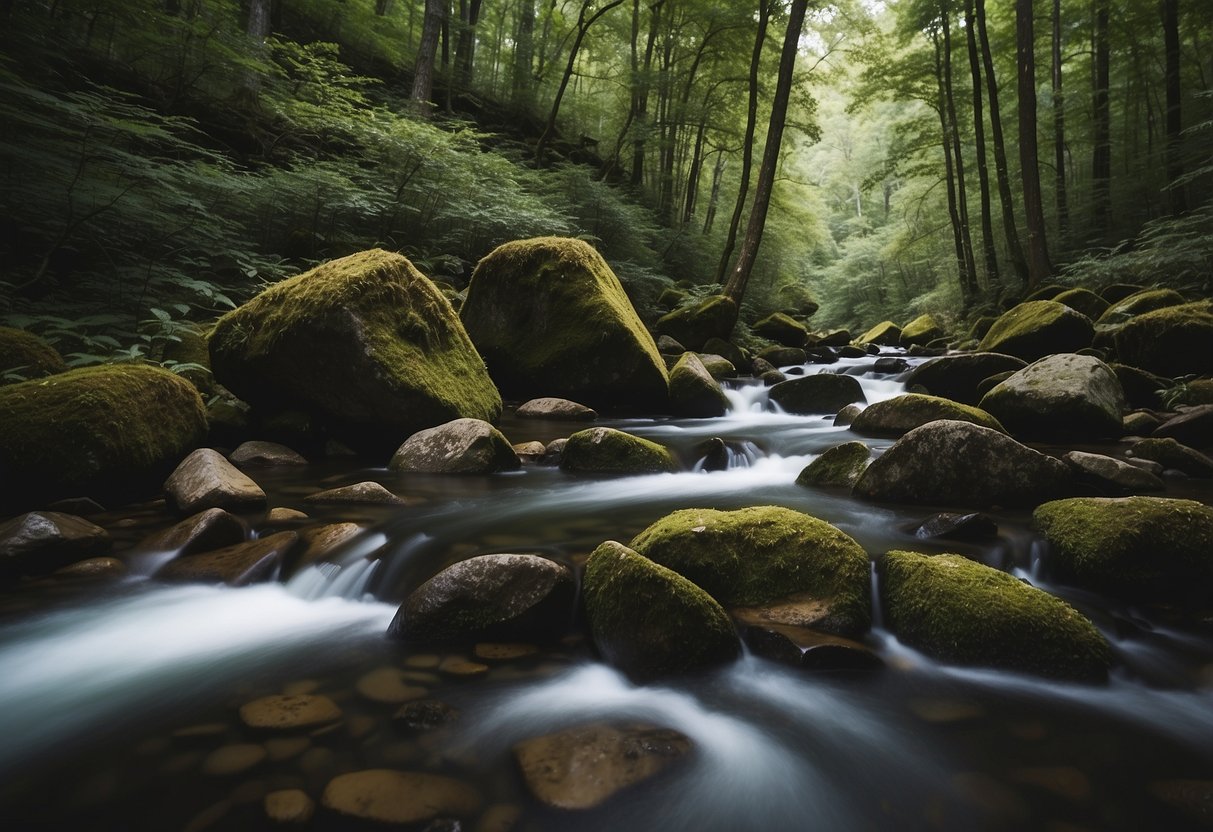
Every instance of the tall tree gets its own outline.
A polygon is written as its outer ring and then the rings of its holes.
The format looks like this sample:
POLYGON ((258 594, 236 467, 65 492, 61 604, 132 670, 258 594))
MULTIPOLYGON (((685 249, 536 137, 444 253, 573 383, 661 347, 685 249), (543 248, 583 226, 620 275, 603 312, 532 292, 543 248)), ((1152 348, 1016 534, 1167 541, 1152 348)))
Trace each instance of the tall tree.
POLYGON ((1184 186, 1176 181, 1183 177, 1184 167, 1183 163, 1180 64, 1179 0, 1162 0, 1162 13, 1165 59, 1166 113, 1166 174, 1170 184, 1170 204, 1172 214, 1181 214, 1187 210, 1184 186))
POLYGON ((445 25, 449 13, 448 0, 425 0, 425 8, 421 39, 414 68, 414 75, 410 98, 419 111, 425 112, 432 95, 434 67, 437 54, 439 37, 445 25))
POLYGON ((483 0, 459 0, 460 24, 456 45, 455 58, 456 73, 459 85, 464 89, 470 88, 472 82, 475 56, 476 36, 476 28, 478 24, 483 0))
POLYGON ((1040 285, 1050 276, 1052 269, 1048 254, 1038 161, 1037 118, 1033 5, 1032 0, 1016 0, 1016 32, 1018 83, 1019 150, 1022 186, 1027 232, 1027 252, 1029 275, 1028 285, 1032 287, 1040 285))
POLYGON ((1093 211, 1095 230, 1100 237, 1106 236, 1109 229, 1110 217, 1111 139, 1110 87, 1109 0, 1095 0, 1094 12, 1093 49, 1094 54, 1093 95, 1094 144, 1092 162, 1093 194, 1093 211))
POLYGON ((966 41, 972 84, 973 119, 976 161, 979 181, 981 233, 986 275, 987 281, 995 283, 999 282, 999 269, 993 231, 988 164, 985 140, 985 130, 983 110, 982 75, 980 59, 977 44, 973 6, 973 0, 965 0, 964 14, 966 41))
POLYGON ((955 172, 956 207, 958 216, 958 229, 961 246, 962 264, 961 278, 962 290, 967 300, 971 301, 977 293, 976 270, 971 238, 964 161, 960 137, 953 85, 951 26, 951 9, 949 0, 940 3, 940 16, 943 46, 942 88, 943 96, 942 103, 946 113, 944 142, 951 141, 955 172))
POLYGON ((518 22, 513 59, 511 92, 514 106, 529 112, 534 103, 533 89, 534 85, 532 65, 533 59, 533 36, 535 21, 535 11, 534 0, 519 0, 518 22))
POLYGON ((1062 27, 1061 0, 1053 0, 1052 13, 1051 71, 1052 84, 1054 139, 1055 195, 1059 237, 1063 247, 1069 235, 1069 220, 1066 173, 1065 130, 1065 121, 1062 67, 1062 27))
POLYGON ((637 187, 643 183, 646 140, 650 128, 648 114, 649 97, 651 82, 652 60, 660 24, 664 0, 657 0, 649 9, 649 27, 642 64, 638 59, 637 48, 639 0, 635 0, 633 23, 632 56, 633 64, 632 93, 632 110, 634 114, 633 135, 633 154, 631 170, 631 184, 637 187))

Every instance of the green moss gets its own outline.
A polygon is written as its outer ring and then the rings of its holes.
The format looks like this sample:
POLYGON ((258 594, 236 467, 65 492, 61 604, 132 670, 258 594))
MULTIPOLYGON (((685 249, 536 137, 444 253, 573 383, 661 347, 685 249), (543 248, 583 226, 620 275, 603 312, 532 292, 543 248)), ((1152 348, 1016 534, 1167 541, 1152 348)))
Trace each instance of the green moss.
POLYGON ((1185 304, 1185 298, 1175 290, 1166 288, 1140 291, 1111 304, 1098 319, 1099 324, 1114 324, 1123 322, 1126 318, 1169 307, 1185 304))
POLYGON ((698 357, 706 370, 713 379, 719 380, 738 376, 737 366, 730 360, 719 354, 697 353, 698 357))
POLYGON ((754 334, 789 347, 804 347, 808 337, 807 331, 803 324, 783 312, 776 312, 752 324, 751 328, 754 334))
POLYGON ((594 550, 587 562, 582 587, 588 621, 596 645, 606 660, 634 677, 645 678, 690 671, 733 660, 739 653, 739 643, 727 614, 709 594, 681 575, 655 563, 615 541, 606 541, 594 550))
POLYGON ((803 284, 795 283, 789 283, 780 287, 777 292, 777 296, 779 303, 792 312, 809 318, 818 311, 819 305, 814 299, 810 291, 803 284))
POLYGON ((1023 302, 1028 302, 1040 300, 1054 300, 1059 293, 1065 291, 1066 287, 1056 284, 1046 284, 1035 289, 1024 298, 1023 302))
POLYGON ((728 401, 719 384, 709 372, 697 354, 692 352, 686 352, 677 361, 670 372, 669 392, 671 407, 676 414, 694 417, 714 417, 723 415, 728 410, 728 401))
POLYGON ((778 346, 773 346, 762 349, 757 356, 766 361, 774 367, 804 365, 808 359, 805 350, 799 348, 778 346))
POLYGON ((680 289, 671 287, 662 291, 657 300, 657 305, 666 309, 675 309, 687 296, 687 291, 680 289))
POLYGON ((874 344, 880 346, 895 346, 899 344, 902 332, 900 327, 891 321, 886 320, 875 325, 855 341, 860 344, 874 344))
POLYGON ((177 462, 205 438, 207 424, 203 404, 195 387, 169 372, 143 365, 106 365, 75 370, 0 388, 0 481, 19 503, 42 496, 76 496, 82 493, 98 493, 108 497, 113 491, 154 487, 177 462))
POLYGON ((714 337, 728 339, 738 317, 738 306, 730 299, 721 295, 713 295, 695 303, 683 306, 659 318, 653 327, 657 333, 668 335, 692 350, 702 349, 707 340, 714 337))
POLYGON ((988 332, 993 325, 997 320, 997 316, 988 315, 984 315, 977 318, 970 327, 968 334, 968 338, 975 342, 979 342, 988 332))
POLYGON ((595 427, 572 434, 568 439, 561 456, 560 466, 562 470, 580 473, 628 474, 663 473, 677 471, 677 464, 668 450, 655 442, 611 428, 595 427))
POLYGON ((796 485, 807 486, 835 486, 849 488, 853 486, 871 460, 871 450, 861 442, 852 441, 840 444, 829 449, 803 469, 796 480, 796 485))
POLYGON ((910 393, 872 404, 857 416, 851 425, 851 429, 863 435, 896 437, 929 422, 944 419, 968 422, 1004 433, 1006 432, 998 420, 985 411, 978 408, 935 396, 910 393))
POLYGON ((1130 365, 1169 377, 1213 372, 1213 301, 1206 301, 1172 306, 1140 314, 1116 330, 1114 337, 1116 351, 1121 361, 1130 365))
POLYGON ((926 345, 944 335, 944 329, 931 314, 923 314, 905 325, 902 329, 899 341, 901 346, 910 346, 915 344, 926 345))
POLYGON ((979 350, 1003 353, 1031 362, 1048 354, 1073 352, 1091 345, 1094 329, 1089 319, 1061 303, 1049 299, 1022 303, 1000 316, 979 344, 979 350))
POLYGON ((505 243, 477 263, 461 313, 462 321, 502 390, 515 397, 556 396, 571 398, 595 406, 658 408, 666 404, 668 377, 655 343, 636 313, 614 272, 594 248, 579 239, 544 237, 505 243))
POLYGON ((750 361, 745 352, 733 343, 722 338, 712 337, 707 340, 702 349, 702 353, 718 355, 730 362, 735 367, 735 373, 748 373, 750 365, 750 361))
POLYGON ((1204 478, 1213 477, 1213 460, 1201 452, 1180 443, 1173 437, 1144 439, 1135 443, 1130 450, 1134 457, 1155 461, 1167 468, 1178 470, 1191 477, 1204 478))
POLYGON ((19 329, 7 327, 0 327, 0 386, 9 383, 4 379, 5 374, 11 374, 25 380, 34 379, 65 372, 67 367, 59 353, 45 341, 32 333, 19 329))
POLYGON ((731 511, 688 509, 672 513, 639 534, 629 545, 637 552, 681 574, 698 585, 723 604, 731 606, 754 606, 797 594, 807 594, 829 601, 833 613, 825 628, 842 634, 865 630, 870 623, 869 564, 865 551, 850 537, 822 520, 782 507, 760 506, 731 511))
POLYGON ((205 397, 211 395, 215 389, 208 345, 209 327, 189 326, 182 328, 176 333, 178 340, 168 342, 165 346, 160 360, 177 364, 197 364, 202 369, 173 370, 180 376, 196 386, 205 397))
POLYGON ((904 551, 887 552, 881 565, 881 592, 889 628, 905 643, 944 661, 1014 670, 1056 678, 1088 680, 1104 679, 1110 660, 1110 648, 1095 626, 1068 604, 1005 573, 953 554, 930 556, 904 551))
POLYGON ((1054 300, 1067 306, 1084 315, 1093 321, 1098 319, 1110 306, 1108 301, 1086 288, 1075 288, 1064 291, 1052 298, 1054 300))
POLYGON ((1213 594, 1213 509, 1195 501, 1141 496, 1118 498, 1072 498, 1041 504, 1033 514, 1033 525, 1049 540, 1051 560, 1060 576, 1085 587, 1110 592, 1129 599, 1207 602, 1213 594))

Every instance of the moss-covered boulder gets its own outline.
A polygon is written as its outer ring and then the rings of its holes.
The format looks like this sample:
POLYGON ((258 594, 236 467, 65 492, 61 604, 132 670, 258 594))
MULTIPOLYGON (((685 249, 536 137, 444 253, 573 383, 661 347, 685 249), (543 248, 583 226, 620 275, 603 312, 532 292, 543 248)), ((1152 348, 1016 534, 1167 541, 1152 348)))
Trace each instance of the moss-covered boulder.
POLYGON ((20 380, 31 380, 64 372, 68 369, 62 357, 52 346, 41 338, 25 330, 8 327, 0 327, 0 386, 20 380))
POLYGON ((1051 300, 1055 299, 1057 295, 1066 290, 1066 287, 1055 283, 1049 283, 1036 288, 1023 298, 1023 302, 1029 302, 1041 300, 1051 300))
POLYGON ((1144 496, 1132 496, 1119 498, 1081 497, 1045 503, 1035 510, 1032 523, 1050 544, 1049 562, 1061 579, 1133 600, 1205 603, 1213 596, 1213 509, 1195 501, 1144 496))
POLYGON ((712 378, 718 381, 727 378, 737 377, 738 373, 736 365, 732 362, 719 354, 703 353, 695 353, 712 378))
POLYGON ((974 345, 982 339, 997 320, 997 316, 993 315, 982 315, 975 319, 969 329, 966 340, 974 343, 974 345))
POLYGON ((899 340, 900 346, 907 347, 917 345, 925 346, 938 339, 944 337, 945 333, 944 329, 930 313, 921 315, 908 323, 902 329, 899 340))
POLYGON ((1094 334, 1093 325, 1087 317, 1065 305, 1052 300, 1039 300, 1019 304, 999 317, 979 344, 978 350, 1007 354, 1030 362, 1053 353, 1071 353, 1091 345, 1094 334))
POLYGON ((687 296, 687 292, 682 289, 674 287, 670 287, 663 290, 656 301, 658 306, 667 310, 672 310, 682 303, 687 296))
POLYGON ((1207 300, 1195 303, 1175 305, 1138 315, 1116 331, 1114 338, 1116 352, 1120 360, 1127 364, 1169 377, 1191 374, 1213 373, 1213 302, 1207 300))
POLYGON ((702 349, 702 353, 718 355, 732 364, 737 372, 744 372, 750 365, 750 360, 746 352, 732 342, 721 338, 714 337, 707 340, 702 349))
POLYGON ((806 466, 797 477, 796 484, 809 487, 853 487, 871 460, 871 449, 861 442, 853 441, 840 444, 829 449, 806 466))
POLYGON ((884 556, 880 569, 882 601, 888 626, 905 643, 946 662, 1011 670, 1066 680, 1093 681, 1105 679, 1111 656, 1108 644, 1092 623, 1065 602, 998 570, 953 554, 931 556, 905 551, 891 551, 884 556))
POLYGON ((630 548, 688 578, 725 606, 755 606, 786 598, 817 608, 817 619, 812 622, 814 628, 841 634, 861 632, 870 625, 869 562, 866 553, 851 537, 822 520, 782 507, 760 506, 731 511, 688 509, 674 512, 653 524, 630 541, 630 548))
POLYGON ((824 372, 787 380, 773 386, 770 392, 770 401, 786 412, 794 414, 834 414, 847 405, 855 402, 866 403, 866 397, 857 379, 852 376, 824 372))
POLYGON ((1002 433, 966 422, 941 420, 928 423, 907 433, 867 468, 854 488, 854 494, 864 498, 901 503, 987 507, 997 505, 1033 505, 1065 494, 1071 483, 1070 469, 1065 463, 1027 447, 1002 433))
POLYGON ((1099 295, 1110 304, 1114 304, 1124 299, 1140 292, 1145 291, 1145 287, 1137 284, 1119 283, 1114 283, 1103 287, 1099 292, 1099 295))
POLYGON ((1144 290, 1133 294, 1111 304, 1096 322, 1102 324, 1119 324, 1132 317, 1164 308, 1186 304, 1185 298, 1175 290, 1166 288, 1144 290))
POLYGON ((673 457, 667 449, 652 441, 613 428, 597 427, 573 433, 568 439, 561 454, 560 465, 561 470, 576 473, 609 474, 638 474, 675 472, 678 467, 673 457))
POLYGON ((798 366, 807 363, 808 357, 804 349, 778 346, 770 346, 760 351, 757 358, 766 362, 772 369, 787 366, 798 366))
POLYGON ((1015 373, 994 387, 981 399, 980 407, 996 417, 1013 435, 1040 438, 1118 438, 1123 430, 1124 395, 1119 380, 1113 370, 1095 357, 1071 354, 1058 354, 1044 358, 1015 373))
POLYGON ((668 394, 666 369, 652 338, 637 315, 614 272, 595 249, 583 241, 568 238, 545 237, 506 243, 492 251, 477 264, 459 317, 488 366, 490 374, 507 396, 526 398, 543 395, 565 397, 596 406, 663 408, 668 394))
POLYGON ((1190 477, 1201 478, 1213 478, 1213 458, 1177 441, 1171 437, 1156 437, 1139 441, 1133 444, 1128 453, 1134 458, 1157 462, 1165 468, 1178 471, 1190 477))
POLYGON ((586 564, 582 587, 586 615, 595 645, 605 660, 634 678, 645 679, 698 670, 730 661, 739 655, 741 646, 728 616, 717 601, 687 578, 614 541, 606 541, 594 550, 586 564))
POLYGON ((981 399, 978 389, 982 381, 996 374, 1020 370, 1027 366, 1026 362, 1016 357, 997 353, 978 352, 936 357, 924 362, 912 370, 905 380, 907 388, 921 386, 931 394, 965 404, 976 405, 981 399))
POLYGON ((886 320, 875 325, 855 340, 859 344, 870 344, 878 346, 897 346, 900 342, 902 332, 900 327, 891 321, 886 320))
POLYGON ((787 347, 804 347, 808 339, 808 334, 804 325, 790 316, 781 312, 776 312, 752 324, 751 328, 755 335, 772 340, 787 347))
POLYGON ((653 327, 657 334, 668 335, 692 350, 702 350, 707 341, 713 337, 727 340, 737 320, 738 307, 731 299, 721 295, 714 295, 697 302, 685 305, 659 318, 653 327))
POLYGON ((195 387, 172 373, 148 366, 124 364, 84 368, 0 388, 0 501, 23 506, 41 499, 90 494, 104 495, 108 501, 132 492, 156 490, 167 473, 205 438, 207 426, 203 403, 195 387))
POLYGON ((857 433, 870 436, 898 437, 926 423, 943 419, 968 422, 1002 432, 1006 432, 1000 422, 984 410, 936 396, 909 393, 869 405, 855 418, 850 427, 857 433))
POLYGON ((715 417, 723 415, 728 410, 728 401, 719 384, 706 368, 697 354, 689 351, 681 356, 670 372, 669 390, 671 410, 677 415, 693 417, 715 417))
POLYGON ((1051 299, 1063 304, 1084 315, 1093 321, 1098 320, 1103 313, 1109 308, 1110 302, 1086 288, 1074 288, 1062 292, 1051 299))
POLYGON ((784 309, 807 318, 815 314, 819 308, 819 304, 814 299, 808 288, 802 284, 796 283, 789 283, 779 287, 776 293, 776 297, 784 309))
POLYGON ((297 410, 330 427, 348 443, 366 447, 393 447, 415 431, 462 417, 493 420, 501 413, 501 399, 452 307, 433 284, 400 255, 375 249, 328 262, 307 272, 274 285, 217 321, 210 340, 211 363, 217 380, 242 399, 267 412, 297 410))

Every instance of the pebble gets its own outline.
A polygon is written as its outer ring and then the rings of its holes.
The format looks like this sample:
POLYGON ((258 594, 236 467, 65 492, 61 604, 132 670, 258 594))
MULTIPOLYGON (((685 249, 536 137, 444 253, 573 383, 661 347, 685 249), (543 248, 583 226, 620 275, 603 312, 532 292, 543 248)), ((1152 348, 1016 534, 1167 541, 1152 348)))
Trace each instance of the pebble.
POLYGON ((452 778, 418 772, 407 772, 388 769, 372 769, 343 774, 330 781, 324 791, 321 802, 324 807, 339 814, 373 822, 402 825, 423 822, 437 817, 469 815, 478 809, 481 801, 478 792, 470 786, 452 778))
POLYGON ((271 792, 265 795, 263 803, 266 816, 271 822, 281 824, 307 824, 312 818, 315 811, 315 803, 304 791, 297 789, 288 789, 271 792))
POLYGON ((383 704, 399 704, 423 697, 427 693, 425 688, 408 684, 403 671, 390 667, 383 667, 371 671, 358 679, 355 687, 359 694, 372 701, 383 704))
POLYGON ((207 755, 202 764, 203 773, 213 776, 229 776, 242 773, 251 769, 258 765, 266 759, 267 753, 263 746, 255 744, 236 744, 220 747, 207 755))
POLYGON ((295 757, 306 751, 312 745, 309 737, 277 737, 266 740, 264 746, 271 761, 284 761, 295 757))
POLYGON ((467 677, 479 675, 487 672, 489 668, 484 664, 471 661, 464 657, 458 656, 447 656, 439 666, 439 670, 450 675, 467 677))
POLYGON ((302 694, 298 695, 273 695, 249 702, 240 708, 240 717, 247 727, 257 729, 288 730, 315 727, 335 722, 341 718, 343 711, 330 699, 323 696, 302 694))
POLYGON ((537 654, 539 650, 536 645, 521 643, 493 643, 486 642, 476 644, 473 649, 474 658, 490 661, 505 661, 517 659, 537 654))
POLYGON ((439 666, 441 659, 438 655, 432 654, 417 654, 407 658, 404 663, 408 667, 420 669, 433 669, 439 666))

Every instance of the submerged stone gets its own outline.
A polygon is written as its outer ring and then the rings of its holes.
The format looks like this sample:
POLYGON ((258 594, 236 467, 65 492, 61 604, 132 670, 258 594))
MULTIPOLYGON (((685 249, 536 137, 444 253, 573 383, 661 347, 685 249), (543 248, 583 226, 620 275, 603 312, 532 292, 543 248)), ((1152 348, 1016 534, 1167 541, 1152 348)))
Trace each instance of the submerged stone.
POLYGON ((363 821, 397 826, 420 823, 441 817, 468 818, 479 809, 482 801, 478 792, 468 784, 448 777, 420 772, 406 772, 387 769, 372 769, 343 774, 332 779, 325 788, 321 800, 323 807, 338 815, 363 821))
POLYGON ((284 561, 286 556, 298 543, 298 534, 292 531, 284 531, 269 536, 223 548, 218 550, 176 558, 158 571, 156 577, 163 580, 208 583, 224 583, 230 586, 242 586, 271 579, 284 561))

